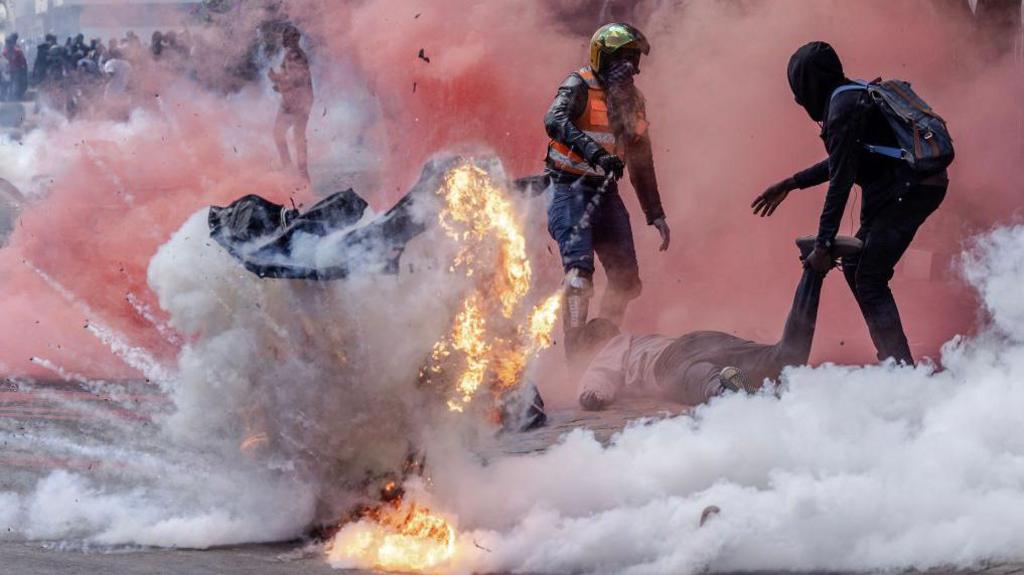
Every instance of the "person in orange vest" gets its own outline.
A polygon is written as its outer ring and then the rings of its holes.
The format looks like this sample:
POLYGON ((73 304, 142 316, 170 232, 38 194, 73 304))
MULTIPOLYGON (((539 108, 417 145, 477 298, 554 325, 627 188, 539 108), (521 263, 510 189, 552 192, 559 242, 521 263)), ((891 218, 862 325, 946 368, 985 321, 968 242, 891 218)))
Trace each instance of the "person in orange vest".
POLYGON ((600 306, 600 316, 618 324, 622 322, 628 302, 640 295, 641 283, 629 215, 618 192, 617 183, 627 168, 648 224, 654 226, 661 236, 661 252, 669 248, 670 232, 661 203, 654 167, 643 96, 633 83, 634 76, 639 73, 641 56, 649 53, 650 45, 642 33, 628 24, 614 23, 602 27, 592 36, 589 65, 570 75, 562 84, 545 118, 546 131, 550 138, 546 160, 546 173, 550 181, 547 191, 548 232, 558 244, 565 274, 565 329, 567 333, 586 324, 591 294, 595 252, 601 261, 609 282, 600 306))

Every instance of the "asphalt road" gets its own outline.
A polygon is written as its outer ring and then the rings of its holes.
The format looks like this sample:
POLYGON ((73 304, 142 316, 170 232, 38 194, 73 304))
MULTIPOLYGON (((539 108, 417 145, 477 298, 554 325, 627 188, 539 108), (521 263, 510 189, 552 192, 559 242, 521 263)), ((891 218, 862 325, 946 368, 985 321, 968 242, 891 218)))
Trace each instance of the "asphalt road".
POLYGON ((294 574, 313 575, 328 574, 337 575, 342 573, 356 575, 369 573, 364 571, 342 571, 332 569, 315 549, 310 549, 301 544, 264 545, 221 548, 205 551, 173 550, 98 551, 64 550, 43 543, 0 543, 0 573, 15 575, 88 574, 132 575, 247 575, 258 574, 277 575, 294 574))
MULTIPOLYGON (((83 547, 82 543, 28 542, 8 539, 0 542, 0 575, 100 574, 121 575, 177 574, 198 575, 300 574, 307 575, 350 573, 357 575, 366 571, 343 571, 332 569, 325 560, 321 548, 302 542, 224 547, 202 551, 162 549, 83 547)), ((35 389, 23 389, 9 379, 0 390, 0 490, 20 491, 31 486, 38 477, 54 469, 67 469, 85 472, 101 462, 61 455, 46 455, 24 448, 19 439, 24 435, 52 430, 74 431, 103 441, 105 422, 119 419, 144 420, 152 413, 166 407, 166 399, 142 385, 113 401, 69 383, 50 383, 35 389)), ((596 413, 552 412, 548 426, 525 434, 506 434, 479 454, 484 457, 511 456, 542 451, 571 429, 582 426, 591 429, 604 442, 633 418, 678 414, 685 407, 651 402, 624 402, 614 409, 596 413)), ((997 564, 973 570, 932 570, 928 575, 965 575, 972 572, 990 575, 1024 575, 1024 563, 1018 564, 997 564)))
MULTIPOLYGON (((0 543, 0 573, 15 575, 97 574, 112 575, 251 575, 255 574, 280 575, 370 575, 371 571, 333 570, 322 558, 319 552, 300 543, 230 547, 201 551, 173 550, 101 551, 62 550, 43 543, 0 543)), ((1024 564, 999 564, 973 570, 934 570, 923 573, 927 575, 1024 575, 1024 564)), ((828 575, 847 575, 839 572, 828 575)))

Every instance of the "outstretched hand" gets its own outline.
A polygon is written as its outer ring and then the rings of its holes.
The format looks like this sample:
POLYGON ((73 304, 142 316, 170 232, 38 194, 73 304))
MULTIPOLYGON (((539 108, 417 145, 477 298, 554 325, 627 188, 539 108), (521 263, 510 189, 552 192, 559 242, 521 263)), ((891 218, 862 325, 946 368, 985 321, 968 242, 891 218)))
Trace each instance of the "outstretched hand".
POLYGON ((659 248, 659 252, 664 252, 669 248, 671 236, 669 227, 664 217, 662 217, 653 221, 652 225, 657 229, 661 237, 662 242, 659 248))
POLYGON ((789 178, 771 186, 758 196, 754 200, 751 205, 754 214, 763 217, 771 216, 781 203, 787 198, 789 193, 795 188, 794 182, 789 178))

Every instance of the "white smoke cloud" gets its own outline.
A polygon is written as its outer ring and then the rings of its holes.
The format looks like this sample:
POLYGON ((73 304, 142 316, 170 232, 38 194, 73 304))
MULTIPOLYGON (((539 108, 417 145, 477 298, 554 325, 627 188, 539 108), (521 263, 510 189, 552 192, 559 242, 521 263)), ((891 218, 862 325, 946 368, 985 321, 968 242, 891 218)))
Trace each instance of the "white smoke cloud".
MULTIPOLYGON (((404 261, 415 266, 415 273, 331 283, 263 280, 246 271, 209 237, 205 208, 191 217, 153 258, 148 280, 172 324, 187 339, 173 374, 159 382, 172 404, 147 427, 137 421, 123 423, 101 411, 85 411, 94 418, 88 428, 52 426, 25 433, 2 433, 8 448, 41 454, 44 458, 97 461, 97 470, 55 471, 16 491, 0 492, 0 525, 12 529, 1 537, 89 542, 104 545, 133 544, 197 548, 236 543, 293 539, 318 522, 338 519, 400 471, 432 409, 416 386, 417 374, 438 335, 447 330, 452 300, 462 287, 442 264, 448 244, 437 236, 412 244, 404 261), (267 431, 271 441, 249 454, 239 449, 245 437, 267 431)), ((88 408, 75 400, 56 402, 82 412, 88 408)))
MULTIPOLYGON (((434 469, 434 492, 468 529, 461 568, 482 571, 622 573, 680 573, 716 570, 894 569, 976 564, 985 560, 1024 559, 1024 437, 1018 431, 1024 409, 1024 307, 1019 288, 1024 279, 1024 227, 1000 228, 978 239, 963 258, 965 276, 980 292, 992 320, 977 338, 956 338, 943 347, 942 367, 926 364, 915 368, 897 365, 800 367, 784 372, 781 395, 724 396, 684 417, 632 425, 603 448, 588 431, 576 430, 544 454, 491 460, 485 467, 470 459, 434 469), (722 508, 704 527, 698 527, 701 511, 710 504, 722 508)), ((842 289, 834 278, 825 289, 842 289)))

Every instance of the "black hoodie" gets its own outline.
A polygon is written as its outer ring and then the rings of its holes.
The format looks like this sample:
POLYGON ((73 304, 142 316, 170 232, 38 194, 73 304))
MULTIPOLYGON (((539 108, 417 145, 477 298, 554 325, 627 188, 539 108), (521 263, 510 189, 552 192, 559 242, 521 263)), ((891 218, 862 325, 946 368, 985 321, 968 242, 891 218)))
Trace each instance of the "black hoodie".
POLYGON ((897 198, 910 184, 914 177, 911 171, 900 161, 869 153, 864 148, 865 143, 887 146, 896 146, 895 136, 881 112, 872 102, 865 90, 845 91, 832 99, 835 89, 850 82, 834 49, 825 42, 812 42, 801 47, 790 59, 788 70, 789 82, 798 103, 805 108, 812 119, 823 123, 822 136, 829 155, 826 160, 793 176, 798 188, 807 188, 829 181, 829 186, 819 224, 818 244, 824 247, 829 245, 838 232, 852 186, 857 183, 863 190, 862 224, 870 220, 897 198))

